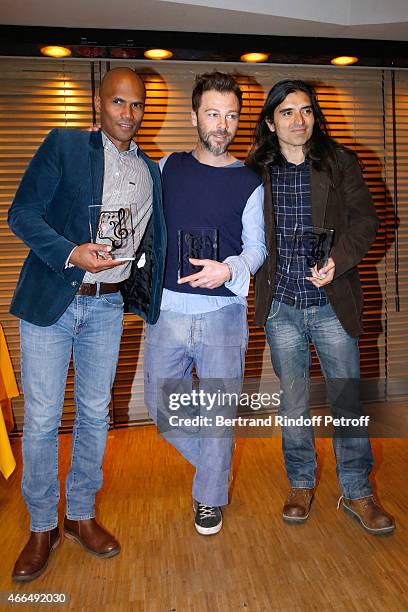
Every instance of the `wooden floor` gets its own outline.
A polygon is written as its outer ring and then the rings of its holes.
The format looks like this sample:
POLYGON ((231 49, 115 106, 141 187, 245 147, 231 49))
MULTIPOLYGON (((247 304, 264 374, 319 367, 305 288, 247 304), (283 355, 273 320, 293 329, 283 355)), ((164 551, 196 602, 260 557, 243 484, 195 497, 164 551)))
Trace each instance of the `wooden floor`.
MULTIPOLYGON (((22 586, 15 586, 9 579, 13 564, 27 537, 29 522, 20 493, 21 459, 20 440, 12 441, 19 468, 7 483, 0 476, 0 592, 68 593, 69 603, 63 606, 7 606, 2 609, 55 609, 157 612, 314 611, 408 611, 407 551, 408 469, 407 440, 373 440, 377 464, 374 477, 378 493, 385 506, 397 519, 398 527, 394 537, 382 538, 369 535, 341 510, 336 511, 338 491, 330 440, 317 440, 321 469, 321 479, 308 522, 303 525, 287 525, 281 519, 282 502, 287 491, 278 439, 239 439, 234 460, 235 476, 231 504, 224 513, 225 523, 222 533, 211 537, 199 536, 193 527, 191 505, 191 467, 157 435, 152 426, 111 431, 104 465, 105 483, 98 500, 98 517, 121 541, 122 553, 113 559, 101 560, 86 553, 74 542, 64 539, 45 574, 36 581, 22 586)), ((61 456, 61 475, 65 477, 69 461, 71 437, 63 434, 60 438, 61 456)))

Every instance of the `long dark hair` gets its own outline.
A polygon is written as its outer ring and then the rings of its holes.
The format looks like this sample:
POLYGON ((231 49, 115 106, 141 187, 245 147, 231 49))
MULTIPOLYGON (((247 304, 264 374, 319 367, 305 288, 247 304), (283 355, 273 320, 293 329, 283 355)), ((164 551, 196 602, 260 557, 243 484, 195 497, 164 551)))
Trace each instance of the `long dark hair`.
POLYGON ((318 170, 326 170, 332 175, 332 167, 336 158, 335 151, 343 147, 329 136, 326 120, 318 101, 313 86, 301 80, 293 80, 287 79, 276 83, 269 92, 260 115, 255 129, 254 142, 246 160, 246 164, 264 177, 269 173, 268 166, 272 164, 282 164, 284 160, 276 133, 271 131, 266 122, 268 120, 273 122, 275 108, 280 105, 290 93, 298 91, 304 92, 310 99, 315 121, 311 138, 304 146, 304 152, 310 159, 314 167, 318 170))

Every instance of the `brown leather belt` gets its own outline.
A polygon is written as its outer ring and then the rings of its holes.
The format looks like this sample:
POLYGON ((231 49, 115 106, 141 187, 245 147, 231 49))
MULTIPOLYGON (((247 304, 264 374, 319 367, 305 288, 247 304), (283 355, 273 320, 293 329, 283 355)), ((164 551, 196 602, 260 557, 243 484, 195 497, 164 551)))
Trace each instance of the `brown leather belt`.
MULTIPOLYGON (((82 283, 77 292, 77 295, 94 296, 97 294, 97 283, 82 283)), ((120 283, 100 283, 99 285, 100 287, 99 294, 103 294, 112 293, 116 292, 120 290, 120 283)))

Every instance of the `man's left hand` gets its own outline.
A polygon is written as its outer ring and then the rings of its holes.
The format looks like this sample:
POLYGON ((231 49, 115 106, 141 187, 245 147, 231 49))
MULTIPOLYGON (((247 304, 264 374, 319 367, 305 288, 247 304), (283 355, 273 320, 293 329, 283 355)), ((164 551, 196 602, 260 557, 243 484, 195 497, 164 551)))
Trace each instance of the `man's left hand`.
POLYGON ((318 270, 316 265, 311 269, 312 277, 306 277, 315 287, 319 288, 324 286, 332 282, 334 277, 335 271, 335 263, 333 258, 329 257, 327 263, 324 267, 318 270))
POLYGON ((230 279, 230 270, 227 264, 208 259, 197 259, 189 258, 190 263, 197 266, 203 266, 199 272, 190 275, 179 279, 177 284, 182 284, 189 283, 191 287, 199 288, 212 289, 218 288, 230 279))

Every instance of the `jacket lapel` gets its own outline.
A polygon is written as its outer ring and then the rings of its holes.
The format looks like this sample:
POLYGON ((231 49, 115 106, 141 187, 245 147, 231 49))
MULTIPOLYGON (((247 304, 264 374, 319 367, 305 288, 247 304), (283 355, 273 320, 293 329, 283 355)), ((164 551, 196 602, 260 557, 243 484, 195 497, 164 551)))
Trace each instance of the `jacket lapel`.
POLYGON ((90 166, 92 186, 92 204, 96 205, 98 204, 102 204, 103 184, 104 172, 104 161, 102 137, 101 131, 97 132, 91 132, 90 139, 90 166))
POLYGON ((311 190, 312 218, 313 224, 317 227, 324 227, 327 202, 329 190, 331 183, 330 177, 326 173, 315 170, 311 163, 311 190))

